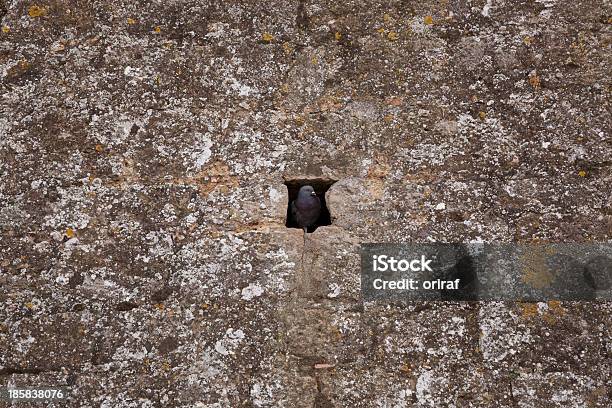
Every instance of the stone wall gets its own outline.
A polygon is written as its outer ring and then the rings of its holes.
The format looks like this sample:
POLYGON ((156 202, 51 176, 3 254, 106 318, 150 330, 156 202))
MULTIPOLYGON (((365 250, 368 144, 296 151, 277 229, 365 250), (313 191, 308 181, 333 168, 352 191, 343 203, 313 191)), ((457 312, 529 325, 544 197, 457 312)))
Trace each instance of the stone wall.
POLYGON ((608 1, 533 0, 407 1, 171 0, 163 1, 1 0, 0 15, 0 385, 68 385, 74 391, 71 401, 47 406, 104 407, 600 407, 610 406, 610 302, 419 302, 403 306, 361 302, 358 245, 363 242, 454 242, 609 241, 612 228, 612 153, 610 95, 612 4, 608 1), (333 223, 305 236, 300 229, 286 228, 287 180, 336 180, 326 196, 333 223))

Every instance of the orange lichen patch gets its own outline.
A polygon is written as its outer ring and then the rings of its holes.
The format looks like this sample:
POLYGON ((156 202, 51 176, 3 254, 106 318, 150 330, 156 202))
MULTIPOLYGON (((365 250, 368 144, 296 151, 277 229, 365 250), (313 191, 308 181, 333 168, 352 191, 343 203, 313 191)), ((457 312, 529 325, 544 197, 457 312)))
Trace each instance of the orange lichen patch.
POLYGON ((274 40, 274 36, 271 34, 267 32, 264 32, 262 35, 262 40, 269 43, 273 41, 274 40))
POLYGON ((325 95, 327 96, 323 96, 316 101, 316 105, 318 106, 319 110, 326 112, 336 112, 342 109, 343 105, 342 100, 334 96, 330 95, 325 95))
POLYGON ((388 174, 391 168, 390 167, 386 162, 387 161, 382 161, 379 163, 377 163, 370 166, 368 170, 367 177, 370 178, 385 178, 388 174))
POLYGON ((34 18, 43 16, 47 14, 47 9, 44 7, 36 5, 33 5, 28 8, 28 14, 29 16, 34 18))
POLYGON ((20 60, 18 63, 11 67, 7 70, 6 77, 10 79, 14 78, 18 78, 27 73, 31 67, 29 62, 26 60, 20 60))
POLYGON ((52 46, 51 49, 52 52, 60 52, 65 50, 65 45, 61 43, 52 46))
MULTIPOLYGON (((410 182, 428 183, 432 182, 438 178, 430 169, 425 169, 420 171, 413 173, 406 174, 403 178, 405 181, 410 182)), ((429 197, 431 194, 431 190, 426 186, 424 193, 423 193, 425 197, 429 197)))
POLYGON ((75 236, 75 232, 72 228, 68 228, 65 233, 65 236, 69 238, 73 238, 75 236))
POLYGON ((549 324, 557 323, 558 320, 565 312, 561 306, 561 303, 557 300, 552 300, 548 302, 548 309, 541 318, 549 324))
POLYGON ((340 341, 343 337, 342 331, 338 328, 335 329, 335 334, 336 340, 340 341))
POLYGON ((10 32, 10 28, 7 26, 3 26, 2 28, 2 32, 5 33, 5 34, 10 32))
POLYGON ((427 15, 429 16, 425 16, 424 21, 425 24, 428 25, 432 25, 433 23, 433 19, 431 15, 427 15))
POLYGON ((100 144, 96 144, 95 148, 96 152, 100 153, 101 152, 104 150, 103 146, 100 144))
POLYGON ((399 37, 398 33, 394 31, 392 31, 387 34, 387 38, 391 41, 395 41, 400 38, 399 37))
POLYGON ((578 174, 581 177, 586 177, 587 174, 585 170, 580 170, 578 174))
POLYGON ((288 42, 284 42, 283 45, 283 49, 286 55, 288 55, 292 53, 294 49, 294 47, 288 42))
POLYGON ((561 306, 561 302, 557 300, 552 300, 547 303, 551 314, 561 315, 565 314, 565 309, 561 306))
POLYGON ((540 77, 535 73, 532 73, 529 77, 529 82, 534 89, 538 89, 540 87, 541 83, 540 77))
POLYGON ((284 83, 284 84, 280 86, 282 87, 280 89, 281 93, 286 94, 288 93, 290 89, 289 90, 289 85, 286 83, 284 83))
POLYGON ((335 32, 334 37, 337 40, 335 41, 340 41, 340 40, 342 37, 341 33, 339 32, 335 32))
POLYGON ((136 20, 132 18, 127 18, 127 23, 130 25, 134 25, 136 22, 136 20))
POLYGON ((217 176, 226 177, 224 176, 229 176, 230 172, 229 166, 226 164, 220 161, 215 161, 215 162, 208 166, 206 170, 205 169, 206 174, 207 174, 213 177, 217 176))
POLYGON ((389 105, 394 106, 401 106, 403 103, 403 98, 401 97, 390 97, 386 99, 386 103, 389 105))
POLYGON ((159 33, 161 32, 161 27, 159 26, 155 26, 154 28, 154 32, 159 33))
POLYGON ((303 115, 297 115, 294 119, 294 123, 298 126, 303 126, 305 122, 305 119, 303 115))
POLYGON ((548 266, 546 260, 546 254, 541 251, 541 247, 535 246, 531 249, 527 249, 520 257, 520 260, 522 268, 522 274, 521 278, 523 282, 532 287, 537 289, 541 289, 547 287, 551 284, 555 277, 548 266))
POLYGON ((390 171, 391 167, 384 161, 369 166, 367 177, 367 187, 373 199, 382 199, 384 194, 385 180, 390 171))
POLYGON ((385 184, 384 179, 374 178, 370 179, 368 179, 367 187, 370 194, 373 199, 378 200, 382 199, 384 195, 384 190, 385 184))
POLYGON ((521 309, 521 316, 526 319, 531 318, 537 315, 538 315, 538 308, 537 304, 533 303, 519 303, 519 305, 521 309))
POLYGON ((399 371, 405 374, 407 374, 411 372, 411 367, 409 363, 404 363, 401 367, 400 365, 399 371))

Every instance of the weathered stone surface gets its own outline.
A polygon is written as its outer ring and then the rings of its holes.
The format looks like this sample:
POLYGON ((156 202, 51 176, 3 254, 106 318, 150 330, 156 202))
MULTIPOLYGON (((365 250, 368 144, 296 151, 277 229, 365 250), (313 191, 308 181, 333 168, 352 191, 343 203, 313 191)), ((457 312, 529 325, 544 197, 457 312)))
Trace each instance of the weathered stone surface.
POLYGON ((97 407, 395 407, 488 406, 493 407, 610 406, 610 303, 424 303, 404 305, 362 304, 359 295, 359 242, 495 241, 608 241, 612 230, 612 144, 610 136, 610 3, 561 0, 531 1, 267 1, 44 1, 2 0, 0 8, 0 385, 70 385, 74 399, 54 406, 97 407), (304 237, 300 229, 285 229, 288 179, 336 179, 326 196, 333 223, 304 237))

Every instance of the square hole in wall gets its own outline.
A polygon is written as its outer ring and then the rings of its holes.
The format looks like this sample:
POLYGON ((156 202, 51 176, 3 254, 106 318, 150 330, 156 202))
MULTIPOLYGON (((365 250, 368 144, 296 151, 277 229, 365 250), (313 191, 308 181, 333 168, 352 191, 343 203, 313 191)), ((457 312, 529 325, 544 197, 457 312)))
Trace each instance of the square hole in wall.
POLYGON ((289 200, 288 201, 285 226, 289 228, 301 228, 292 213, 291 208, 292 202, 297 199, 300 188, 304 186, 312 186, 321 204, 321 210, 318 218, 312 227, 308 227, 307 232, 312 233, 320 226, 331 225, 331 216, 326 204, 326 193, 328 190, 337 180, 327 178, 307 177, 297 177, 293 178, 286 178, 284 183, 287 187, 289 200))

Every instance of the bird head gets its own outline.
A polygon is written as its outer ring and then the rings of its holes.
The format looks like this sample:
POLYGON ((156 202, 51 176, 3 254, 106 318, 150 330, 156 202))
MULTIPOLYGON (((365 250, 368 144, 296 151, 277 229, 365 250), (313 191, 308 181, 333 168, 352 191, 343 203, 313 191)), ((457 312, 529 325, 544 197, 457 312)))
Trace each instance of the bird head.
POLYGON ((316 197, 317 195, 313 187, 309 185, 306 185, 301 187, 298 194, 300 197, 304 197, 311 196, 316 197))

